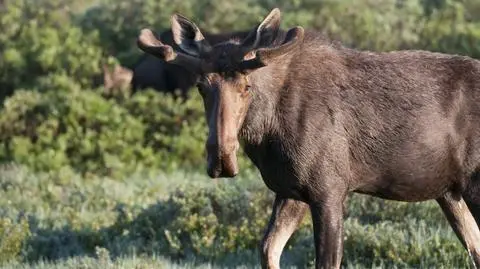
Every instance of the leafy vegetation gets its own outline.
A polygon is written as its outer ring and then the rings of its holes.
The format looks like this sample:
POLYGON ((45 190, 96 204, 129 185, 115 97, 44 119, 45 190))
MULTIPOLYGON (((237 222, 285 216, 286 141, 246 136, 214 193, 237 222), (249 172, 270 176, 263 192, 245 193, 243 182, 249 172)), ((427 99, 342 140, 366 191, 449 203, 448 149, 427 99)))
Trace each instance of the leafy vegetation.
MULTIPOLYGON (((227 266, 251 266, 258 265, 257 245, 265 228, 273 199, 272 193, 265 188, 254 172, 235 180, 222 180, 214 184, 204 174, 175 172, 153 176, 138 174, 120 181, 102 177, 84 178, 73 175, 67 183, 58 184, 52 175, 31 172, 16 166, 5 166, 1 168, 0 204, 2 219, 0 230, 3 239, 0 248, 10 250, 8 257, 0 256, 7 265, 22 262, 41 262, 46 259, 50 263, 68 264, 74 261, 92 263, 91 256, 96 257, 95 263, 121 263, 130 257, 140 257, 143 263, 154 264, 167 260, 194 265, 227 266), (72 260, 64 259, 77 256, 84 257, 72 260)), ((404 203, 381 200, 354 194, 350 199, 345 224, 345 252, 344 265, 351 268, 389 267, 437 267, 441 265, 447 268, 468 266, 468 256, 445 220, 439 208, 434 202, 418 203, 404 203)), ((281 263, 287 266, 305 267, 313 261, 313 243, 310 218, 306 217, 302 225, 289 242, 281 263)))
MULTIPOLYGON (((183 168, 199 165, 203 155, 202 139, 206 133, 202 118, 203 108, 194 101, 181 104, 172 97, 151 92, 142 93, 127 101, 124 106, 104 98, 96 92, 75 88, 67 90, 58 85, 59 90, 45 92, 20 90, 5 101, 3 111, 0 117, 1 138, 3 142, 0 158, 7 161, 12 160, 29 166, 37 171, 57 171, 69 169, 84 175, 89 174, 119 176, 134 172, 144 167, 153 167, 167 169, 178 168, 178 160, 184 160, 183 168), (170 158, 174 153, 178 158, 170 158), (152 107, 159 108, 152 111, 152 107)), ((76 86, 73 82, 69 86, 76 86)))
MULTIPOLYGON (((184 103, 171 97, 154 92, 142 92, 131 96, 127 93, 111 98, 102 94, 102 88, 98 83, 102 64, 116 62, 130 67, 139 59, 140 53, 135 41, 140 29, 147 26, 159 30, 169 28, 169 18, 174 11, 194 18, 202 28, 215 32, 252 28, 274 5, 282 8, 284 28, 296 25, 312 28, 354 47, 381 51, 406 48, 417 48, 479 56, 480 46, 476 41, 480 39, 480 9, 476 1, 431 0, 413 1, 384 0, 340 1, 236 1, 210 1, 102 0, 82 2, 74 0, 24 0, 18 1, 6 0, 0 9, 0 96, 2 111, 0 118, 1 139, 0 159, 5 162, 13 162, 28 166, 36 171, 53 172, 68 170, 85 175, 93 174, 120 177, 141 170, 171 170, 181 168, 190 169, 202 166, 204 154, 203 146, 206 132, 203 116, 203 106, 196 92, 192 92, 190 100, 184 103)), ((243 159, 243 164, 251 165, 243 159)))
MULTIPOLYGON (((258 173, 244 156, 240 159, 240 179, 213 181, 205 177, 204 145, 207 132, 202 103, 195 90, 185 102, 170 95, 148 90, 132 95, 128 92, 107 97, 99 80, 102 64, 116 62, 132 68, 141 55, 134 42, 141 28, 150 27, 160 31, 169 27, 169 18, 174 11, 194 18, 201 28, 214 32, 249 29, 274 7, 281 7, 284 27, 299 25, 317 30, 349 46, 370 50, 425 49, 480 57, 480 3, 476 0, 389 0, 291 1, 249 0, 245 1, 205 0, 5 0, 0 3, 0 161, 3 165, 0 171, 0 262, 7 268, 164 268, 259 266, 256 246, 262 235, 271 207, 272 195, 260 181, 258 173)), ((467 267, 467 255, 434 202, 406 204, 353 195, 349 201, 346 219, 344 266, 350 268, 393 267, 467 267)), ((282 260, 283 265, 302 267, 313 264, 313 248, 309 218, 291 239, 282 260)))

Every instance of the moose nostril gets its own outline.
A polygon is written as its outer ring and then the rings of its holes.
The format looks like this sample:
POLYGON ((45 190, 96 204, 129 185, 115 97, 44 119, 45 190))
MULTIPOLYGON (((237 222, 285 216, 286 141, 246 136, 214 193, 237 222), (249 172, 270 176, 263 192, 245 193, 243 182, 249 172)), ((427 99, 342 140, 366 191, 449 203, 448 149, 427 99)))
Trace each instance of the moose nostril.
POLYGON ((218 178, 220 174, 220 173, 217 169, 210 167, 207 168, 207 173, 210 178, 218 178))

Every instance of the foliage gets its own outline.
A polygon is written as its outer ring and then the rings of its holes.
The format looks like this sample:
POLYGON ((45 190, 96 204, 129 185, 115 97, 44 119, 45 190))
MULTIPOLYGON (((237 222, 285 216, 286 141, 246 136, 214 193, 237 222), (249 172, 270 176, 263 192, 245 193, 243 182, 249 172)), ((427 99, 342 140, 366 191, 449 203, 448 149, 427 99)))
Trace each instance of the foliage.
POLYGON ((401 5, 395 0, 381 0, 349 1, 343 0, 338 2, 329 1, 319 10, 320 16, 316 16, 313 20, 312 23, 315 28, 324 29, 325 32, 346 44, 358 48, 382 51, 386 51, 410 47, 414 46, 419 39, 418 32, 418 25, 423 22, 422 9, 417 1, 402 1, 401 5), (334 17, 330 14, 336 14, 334 17))
POLYGON ((135 170, 136 161, 148 158, 149 151, 142 147, 143 137, 143 124, 128 114, 126 110, 113 103, 102 98, 97 94, 89 91, 51 92, 42 95, 35 92, 17 91, 15 95, 6 101, 4 112, 0 117, 0 127, 4 150, 1 156, 4 160, 14 160, 26 164, 39 171, 50 171, 71 167, 83 174, 90 172, 107 175, 135 170), (24 103, 24 96, 30 99, 30 103, 24 103))
POLYGON ((202 103, 198 97, 191 93, 189 98, 185 103, 179 98, 173 98, 167 94, 159 94, 152 90, 148 90, 134 96, 125 102, 125 107, 133 116, 141 121, 146 127, 144 134, 144 145, 154 149, 160 160, 164 161, 170 158, 172 162, 172 168, 178 168, 177 162, 182 162, 182 166, 197 167, 204 163, 204 154, 203 145, 207 134, 202 103))
MULTIPOLYGON (((207 134, 203 103, 197 91, 191 91, 186 101, 164 93, 158 93, 150 89, 134 96, 130 99, 126 101, 124 105, 131 115, 140 120, 146 127, 144 134, 144 145, 153 149, 159 161, 164 162, 157 164, 157 167, 170 170, 179 169, 199 168, 205 166, 205 153, 204 146, 207 134), (168 166, 164 164, 168 160, 168 166)), ((251 163, 245 158, 247 157, 240 151, 238 161, 241 168, 252 168, 251 163)))
MULTIPOLYGON (((444 8, 435 10, 431 14, 429 18, 425 23, 424 30, 421 34, 418 47, 440 52, 468 55, 476 58, 480 58, 480 44, 477 43, 480 38, 480 13, 477 13, 476 16, 472 16, 467 8, 470 6, 474 7, 473 2, 467 1, 465 4, 457 1, 445 1, 444 8)), ((480 10, 477 2, 477 11, 480 10)))
MULTIPOLYGON (((227 1, 211 1, 103 0, 81 4, 76 0, 7 1, 0 10, 0 101, 15 92, 13 96, 3 102, 0 120, 0 157, 2 161, 11 161, 27 165, 39 171, 73 171, 85 174, 109 175, 117 177, 141 169, 186 169, 204 167, 206 128, 202 105, 196 91, 190 94, 190 99, 185 102, 167 95, 146 91, 130 97, 125 94, 109 99, 98 84, 100 64, 118 62, 132 66, 140 54, 135 42, 140 28, 149 27, 159 30, 169 28, 171 13, 178 12, 194 19, 201 28, 214 32, 252 28, 272 7, 279 6, 283 12, 283 27, 298 25, 318 30, 350 46, 374 50, 389 50, 405 48, 419 48, 479 56, 480 20, 479 5, 473 0, 432 0, 400 1, 396 0, 328 1, 271 1, 267 0, 235 2, 227 1)), ((251 167, 251 163, 240 153, 241 167, 251 167)))
MULTIPOLYGON (((109 264, 131 255, 140 255, 144 257, 159 256, 183 262, 208 263, 221 267, 242 265, 248 267, 258 266, 257 247, 269 217, 273 197, 258 177, 252 182, 252 176, 242 177, 234 181, 226 179, 214 184, 203 174, 177 172, 150 176, 139 174, 120 181, 102 177, 83 178, 72 174, 69 181, 58 185, 55 175, 35 174, 16 166, 0 168, 0 219, 9 219, 14 227, 18 227, 15 234, 9 237, 8 246, 17 249, 15 259, 35 263, 45 259, 54 261, 73 256, 97 256, 97 263, 109 264), (28 225, 21 223, 22 218, 28 220, 28 225)), ((442 215, 440 209, 434 202, 418 203, 403 203, 383 200, 361 195, 352 195, 348 202, 345 224, 345 241, 344 264, 346 268, 370 268, 374 266, 404 268, 416 267, 427 268, 442 266, 446 268, 466 268, 468 261, 468 255, 442 215)), ((314 252, 311 221, 308 216, 289 242, 282 259, 283 265, 304 267, 312 263, 314 252)))
MULTIPOLYGON (((78 255, 95 256, 60 261, 59 268, 88 266, 104 268, 119 266, 124 256, 140 254, 146 268, 166 263, 154 255, 191 262, 192 267, 203 261, 209 266, 258 265, 256 246, 265 227, 273 196, 263 187, 245 180, 259 176, 241 152, 239 161, 243 171, 238 180, 212 183, 204 174, 205 159, 204 144, 207 132, 201 99, 194 90, 185 102, 169 94, 162 94, 150 90, 108 99, 98 81, 102 63, 118 62, 131 68, 141 56, 135 41, 140 29, 146 26, 160 31, 169 28, 171 13, 178 12, 191 18, 203 29, 213 32, 251 29, 273 7, 281 7, 284 28, 298 25, 317 30, 350 46, 368 50, 425 49, 480 57, 480 5, 478 0, 363 0, 359 1, 263 0, 232 1, 154 0, 0 0, 0 162, 25 165, 28 170, 11 167, 0 170, 0 262, 10 261, 13 267, 26 266, 23 261, 43 263, 42 268, 49 268, 56 260, 78 255)), ((345 267, 437 267, 439 263, 447 268, 468 266, 467 255, 434 203, 411 204, 386 201, 355 195, 350 200, 345 225, 345 267)), ((286 265, 311 265, 313 250, 310 220, 306 220, 289 244, 281 262, 286 265)))
POLYGON ((14 223, 11 219, 7 218, 0 218, 0 265, 7 262, 17 259, 21 252, 24 243, 28 238, 30 236, 30 232, 28 222, 22 218, 18 223, 14 223))
POLYGON ((153 168, 171 170, 180 167, 197 167, 204 163, 204 142, 206 135, 205 125, 203 121, 203 108, 200 100, 192 99, 181 105, 180 100, 168 95, 160 95, 152 91, 143 92, 131 99, 123 106, 112 100, 106 100, 94 91, 82 91, 77 88, 64 77, 44 80, 55 81, 59 91, 47 91, 40 93, 43 86, 39 84, 40 91, 18 91, 5 102, 3 112, 0 116, 0 138, 3 143, 0 152, 0 158, 6 161, 13 161, 27 165, 38 171, 59 171, 63 169, 72 169, 82 174, 92 174, 116 176, 132 173, 140 169, 153 168), (62 88, 66 85, 70 86, 74 89, 62 88))
MULTIPOLYGON (((141 245, 145 250, 154 249, 167 256, 178 258, 194 257, 213 260, 240 250, 255 249, 258 244, 258 237, 263 231, 266 225, 267 218, 264 212, 271 207, 272 196, 257 188, 251 189, 245 189, 237 185, 220 185, 213 188, 198 188, 195 183, 175 190, 170 194, 169 198, 147 209, 140 214, 131 222, 123 223, 123 229, 127 229, 134 239, 144 239, 141 245)), ((118 229, 122 227, 114 227, 118 229)))
MULTIPOLYGON (((42 261, 32 264, 13 262, 1 267, 3 269, 66 269, 77 268, 100 269, 160 269, 212 269, 223 268, 223 267, 210 264, 202 264, 202 265, 191 262, 174 262, 167 258, 156 256, 133 255, 126 257, 120 257, 112 261, 108 261, 106 262, 99 257, 88 257, 84 256, 78 257, 74 257, 59 261, 42 261)), ((258 268, 258 266, 254 267, 253 266, 249 268, 258 268)), ((240 266, 237 268, 245 268, 240 266)))
POLYGON ((65 74, 83 86, 90 85, 92 76, 99 72, 99 63, 102 51, 98 45, 98 35, 94 33, 85 34, 78 26, 71 25, 68 12, 64 11, 68 3, 61 0, 42 1, 22 0, 20 1, 6 1, 4 9, 0 9, 0 84, 0 100, 11 94, 16 89, 22 87, 30 87, 34 85, 38 77, 44 76, 52 73, 65 74))

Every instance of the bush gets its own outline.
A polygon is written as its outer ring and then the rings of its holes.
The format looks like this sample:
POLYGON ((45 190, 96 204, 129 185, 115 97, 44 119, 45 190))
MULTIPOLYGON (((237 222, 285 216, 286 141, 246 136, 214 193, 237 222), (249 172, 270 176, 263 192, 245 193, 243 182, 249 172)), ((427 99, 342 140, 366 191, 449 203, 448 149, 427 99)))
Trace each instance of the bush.
MULTIPOLYGON (((152 90, 147 90, 136 94, 129 100, 125 102, 126 109, 136 118, 140 119, 146 127, 145 132, 145 145, 153 149, 160 162, 156 166, 168 171, 172 171, 178 169, 193 169, 197 170, 206 166, 206 153, 204 147, 208 132, 203 104, 203 101, 196 90, 190 91, 186 102, 179 98, 172 97, 172 95, 167 93, 159 93, 152 90)), ((243 151, 239 151, 238 161, 240 166, 244 169, 252 169, 253 166, 246 156, 243 151)))
POLYGON ((38 171, 57 171, 65 167, 69 167, 83 174, 90 173, 96 173, 102 175, 120 175, 127 172, 132 172, 143 165, 148 165, 153 157, 151 150, 142 146, 144 125, 133 117, 124 109, 112 101, 107 101, 92 91, 67 91, 49 92, 42 94, 36 92, 18 91, 5 102, 5 107, 0 117, 0 129, 3 146, 0 157, 4 161, 13 161, 27 165, 38 171))
POLYGON ((125 107, 133 116, 141 121, 146 127, 144 133, 144 145, 153 149, 162 163, 157 163, 158 167, 169 170, 181 168, 191 168, 200 166, 204 164, 204 143, 207 133, 203 105, 201 98, 194 98, 199 94, 191 92, 188 100, 184 102, 179 98, 175 98, 166 93, 159 93, 152 90, 147 90, 136 94, 130 99, 125 102, 125 107))
POLYGON ((17 89, 22 87, 27 88, 33 87, 38 78, 52 73, 64 74, 83 86, 91 85, 92 77, 100 72, 100 63, 102 52, 98 44, 98 35, 94 32, 87 34, 70 22, 70 14, 66 12, 68 4, 61 0, 38 1, 22 0, 20 1, 6 1, 5 8, 0 9, 0 87, 2 91, 0 95, 0 101, 17 89))
POLYGON ((4 263, 9 262, 20 259, 20 255, 23 247, 30 235, 30 232, 28 222, 23 217, 18 223, 8 218, 0 218, 0 265, 4 263))
MULTIPOLYGON (((105 175, 119 178, 125 175, 140 171, 161 169, 165 171, 172 171, 179 168, 195 170, 205 167, 205 143, 207 131, 201 98, 195 98, 196 92, 191 92, 191 98, 184 102, 168 94, 163 94, 152 91, 139 92, 132 98, 120 102, 104 99, 99 92, 88 90, 81 90, 81 86, 65 76, 51 75, 39 79, 37 90, 19 90, 11 97, 6 100, 0 118, 0 162, 14 162, 25 165, 37 171, 46 171, 57 172, 67 169, 84 175, 89 174, 105 175)), ((254 167, 240 151, 239 162, 243 170, 254 167)))
MULTIPOLYGON (((275 5, 283 10, 284 28, 299 24, 309 28, 314 28, 356 47, 380 50, 417 47, 478 56, 480 47, 473 41, 478 40, 478 4, 474 1, 418 1, 408 2, 367 0, 355 2, 347 1, 321 1, 317 3, 306 1, 249 1, 238 3, 219 1, 129 1, 102 0, 82 13, 77 0, 7 1, 0 10, 0 101, 15 90, 17 94, 2 105, 6 106, 2 111, 0 127, 4 133, 0 134, 0 160, 26 164, 40 171, 66 169, 86 173, 117 176, 140 169, 196 169, 205 167, 204 143, 207 133, 202 103, 195 91, 191 95, 191 99, 184 103, 167 95, 149 91, 137 93, 131 98, 120 94, 108 101, 101 97, 102 89, 90 90, 93 80, 98 77, 103 54, 107 51, 123 63, 132 66, 140 52, 135 43, 140 28, 149 27, 159 30, 170 27, 169 17, 176 11, 192 18, 210 32, 251 28, 275 5), (25 93, 36 90, 41 93, 25 93)), ((240 167, 252 167, 251 163, 240 153, 240 167)))
POLYGON ((434 9, 429 16, 429 19, 426 21, 417 46, 421 48, 434 51, 458 54, 470 56, 476 58, 480 58, 480 44, 477 43, 480 38, 480 17, 470 14, 467 8, 475 3, 478 7, 478 2, 474 1, 466 1, 463 3, 449 0, 444 2, 444 6, 439 9, 434 9))
POLYGON ((167 200, 149 208, 136 217, 133 222, 125 223, 122 228, 118 227, 114 229, 127 229, 133 240, 143 240, 141 244, 143 251, 158 251, 164 255, 176 258, 191 258, 208 260, 221 259, 226 255, 247 250, 255 250, 257 247, 267 223, 273 198, 272 194, 265 192, 266 188, 243 188, 238 185, 229 185, 223 184, 214 188, 199 188, 193 183, 174 191, 167 200))

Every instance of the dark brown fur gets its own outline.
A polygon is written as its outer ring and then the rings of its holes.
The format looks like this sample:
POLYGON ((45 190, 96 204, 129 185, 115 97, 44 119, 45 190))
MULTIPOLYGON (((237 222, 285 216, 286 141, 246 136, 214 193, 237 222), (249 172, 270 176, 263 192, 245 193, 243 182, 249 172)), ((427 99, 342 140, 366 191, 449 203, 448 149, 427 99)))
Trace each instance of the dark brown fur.
MULTIPOLYGON (((313 219, 316 251, 316 268, 340 268, 343 245, 343 202, 351 191, 399 201, 421 201, 436 199, 476 265, 480 265, 480 231, 472 216, 479 219, 480 119, 480 62, 467 57, 420 51, 400 51, 381 53, 353 50, 331 42, 312 32, 304 32, 299 28, 286 32, 278 31, 280 12, 274 9, 261 25, 252 30, 251 41, 221 43, 208 50, 206 42, 182 43, 189 36, 175 29, 191 30, 201 41, 201 36, 187 20, 179 15, 173 16, 172 27, 182 42, 181 49, 198 50, 201 60, 192 60, 190 64, 199 70, 199 88, 204 100, 209 131, 207 142, 208 162, 208 174, 213 177, 237 175, 236 154, 239 140, 243 140, 244 149, 259 170, 266 185, 277 194, 270 223, 262 243, 262 267, 278 269, 281 250, 309 207, 313 219), (276 50, 283 44, 294 44, 287 50, 276 50), (246 60, 239 59, 238 55, 246 55, 246 60), (464 197, 471 210, 465 206, 464 197)), ((151 39, 147 32, 142 32, 138 43, 141 48, 159 57, 172 57, 166 46, 151 39)))

